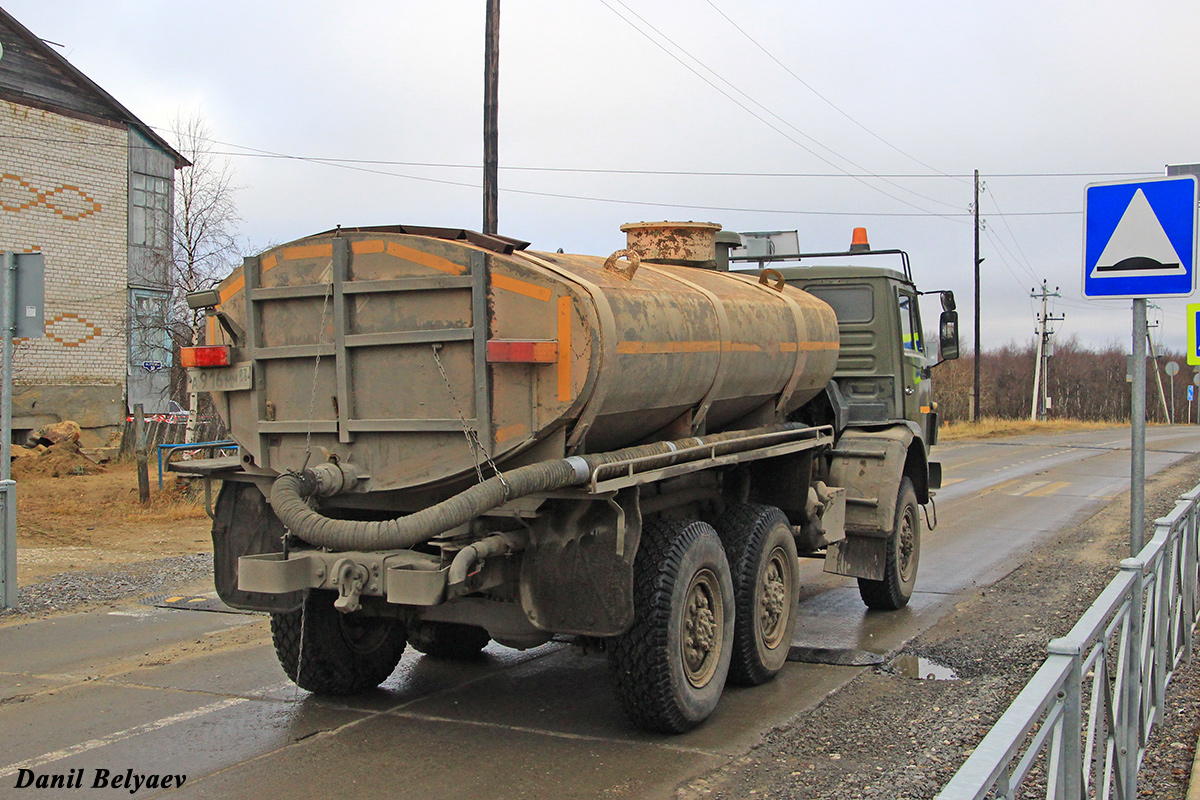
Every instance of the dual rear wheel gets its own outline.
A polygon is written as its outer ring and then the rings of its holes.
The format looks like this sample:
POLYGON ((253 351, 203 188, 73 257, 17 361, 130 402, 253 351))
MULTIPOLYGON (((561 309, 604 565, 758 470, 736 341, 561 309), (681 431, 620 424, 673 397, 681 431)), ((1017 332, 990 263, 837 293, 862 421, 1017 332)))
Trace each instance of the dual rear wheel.
POLYGON ((614 642, 610 655, 617 697, 629 719, 645 729, 670 733, 686 732, 703 722, 714 710, 727 679, 747 686, 762 683, 775 676, 785 663, 795 625, 798 582, 796 552, 791 530, 781 510, 763 506, 741 505, 730 508, 714 527, 699 521, 659 519, 646 523, 634 569, 635 620, 632 628, 614 642))

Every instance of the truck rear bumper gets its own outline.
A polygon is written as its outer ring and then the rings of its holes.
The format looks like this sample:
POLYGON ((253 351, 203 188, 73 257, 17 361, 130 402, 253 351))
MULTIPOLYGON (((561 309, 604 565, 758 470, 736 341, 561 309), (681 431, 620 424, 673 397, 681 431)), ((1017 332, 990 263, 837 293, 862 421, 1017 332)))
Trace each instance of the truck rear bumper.
POLYGON ((279 595, 305 589, 328 589, 339 591, 339 600, 351 611, 357 609, 359 596, 383 596, 388 603, 417 606, 433 606, 444 602, 447 596, 449 566, 440 567, 437 557, 403 550, 375 552, 346 552, 296 551, 285 554, 281 552, 242 556, 238 560, 238 590, 279 595))

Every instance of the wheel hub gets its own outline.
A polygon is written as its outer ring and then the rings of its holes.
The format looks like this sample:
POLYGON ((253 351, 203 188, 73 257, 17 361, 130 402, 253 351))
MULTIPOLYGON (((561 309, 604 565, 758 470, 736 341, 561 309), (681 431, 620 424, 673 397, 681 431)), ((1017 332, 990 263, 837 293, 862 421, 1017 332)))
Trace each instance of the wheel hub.
POLYGON ((786 607, 787 589, 787 569, 783 560, 787 555, 776 549, 771 555, 764 573, 759 595, 759 623, 764 641, 768 647, 776 647, 783 632, 786 607))
POLYGON ((915 523, 911 514, 906 512, 902 518, 898 546, 898 564, 901 577, 906 580, 909 576, 915 543, 915 523))
POLYGON ((698 688, 706 685, 716 671, 720 655, 723 632, 723 609, 719 586, 715 575, 710 570, 702 570, 695 575, 688 588, 685 602, 681 641, 684 671, 689 682, 698 688))

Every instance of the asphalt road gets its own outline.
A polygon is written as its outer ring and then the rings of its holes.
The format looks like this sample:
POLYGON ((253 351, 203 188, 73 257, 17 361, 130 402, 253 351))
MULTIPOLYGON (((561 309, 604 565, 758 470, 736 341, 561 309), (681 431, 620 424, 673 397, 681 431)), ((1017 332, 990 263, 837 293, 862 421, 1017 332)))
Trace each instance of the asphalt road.
MULTIPOLYGON (((651 736, 631 729, 615 707, 604 660, 556 643, 520 653, 491 644, 480 662, 454 664, 409 653, 379 692, 348 700, 317 699, 289 684, 277 665, 262 616, 172 610, 133 604, 110 609, 63 615, 0 627, 0 797, 159 796, 166 776, 186 775, 181 789, 171 776, 169 791, 178 798, 310 797, 519 798, 670 797, 679 782, 746 752, 768 731, 853 679, 859 668, 790 662, 777 680, 757 689, 728 689, 714 716, 696 732, 676 737, 651 736), (22 792, 16 784, 32 775, 78 782, 82 788, 22 792), (108 788, 92 789, 98 775, 107 778, 108 788)), ((917 591, 908 609, 892 613, 866 613, 853 582, 821 573, 819 563, 806 564, 796 644, 890 652, 930 626, 962 596, 1010 571, 1034 545, 1088 515, 1129 488, 1128 430, 1115 430, 949 444, 936 449, 947 479, 937 501, 938 528, 924 534, 917 591)), ((1200 427, 1150 428, 1146 462, 1148 475, 1200 450, 1200 427)), ((208 590, 196 585, 180 593, 208 590)))

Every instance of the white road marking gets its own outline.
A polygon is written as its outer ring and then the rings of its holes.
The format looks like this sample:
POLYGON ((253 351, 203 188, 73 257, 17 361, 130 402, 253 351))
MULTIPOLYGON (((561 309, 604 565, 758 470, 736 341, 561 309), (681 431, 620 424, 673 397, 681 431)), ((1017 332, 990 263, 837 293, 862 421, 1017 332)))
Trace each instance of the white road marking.
POLYGON ((163 718, 54 751, 0 768, 0 778, 16 774, 21 768, 34 769, 46 764, 86 752, 136 736, 248 702, 249 698, 239 697, 224 700, 189 711, 163 718))

